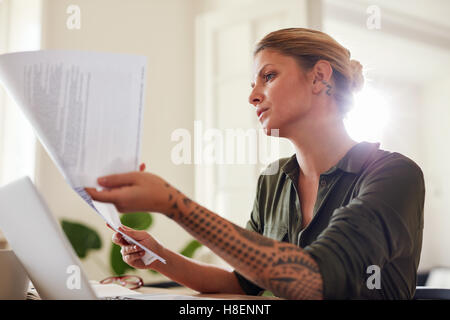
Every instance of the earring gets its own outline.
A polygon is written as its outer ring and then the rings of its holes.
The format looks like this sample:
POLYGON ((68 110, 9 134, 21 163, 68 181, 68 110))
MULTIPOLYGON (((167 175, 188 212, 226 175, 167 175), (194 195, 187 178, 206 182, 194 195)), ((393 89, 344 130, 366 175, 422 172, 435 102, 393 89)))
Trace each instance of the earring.
POLYGON ((326 94, 329 96, 331 96, 330 89, 331 91, 332 87, 329 83, 324 80, 320 81, 327 86, 327 89, 326 94))

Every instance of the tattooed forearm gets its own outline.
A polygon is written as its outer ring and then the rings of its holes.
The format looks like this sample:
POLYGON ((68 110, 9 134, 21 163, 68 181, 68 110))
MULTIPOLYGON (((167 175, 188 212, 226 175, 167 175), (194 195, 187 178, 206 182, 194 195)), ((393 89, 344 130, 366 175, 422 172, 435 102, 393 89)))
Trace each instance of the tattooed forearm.
POLYGON ((243 229, 237 226, 233 225, 234 229, 242 236, 248 240, 252 242, 257 243, 260 245, 264 246, 273 247, 274 243, 273 241, 267 238, 263 237, 258 237, 258 234, 253 232, 248 232, 248 230, 243 229))
POLYGON ((201 242, 206 245, 250 280, 279 296, 290 299, 322 299, 322 279, 316 262, 305 252, 295 245, 276 241, 245 229, 239 227, 197 204, 174 189, 169 198, 171 210, 166 215, 178 223, 201 242))

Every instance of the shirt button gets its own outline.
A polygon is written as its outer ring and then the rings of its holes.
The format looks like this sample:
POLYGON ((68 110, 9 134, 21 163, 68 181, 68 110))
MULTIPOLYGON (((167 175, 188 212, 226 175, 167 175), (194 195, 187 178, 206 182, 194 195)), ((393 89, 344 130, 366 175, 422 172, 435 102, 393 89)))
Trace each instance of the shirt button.
POLYGON ((321 179, 320 182, 320 186, 322 187, 326 187, 327 185, 327 183, 325 179, 321 179))

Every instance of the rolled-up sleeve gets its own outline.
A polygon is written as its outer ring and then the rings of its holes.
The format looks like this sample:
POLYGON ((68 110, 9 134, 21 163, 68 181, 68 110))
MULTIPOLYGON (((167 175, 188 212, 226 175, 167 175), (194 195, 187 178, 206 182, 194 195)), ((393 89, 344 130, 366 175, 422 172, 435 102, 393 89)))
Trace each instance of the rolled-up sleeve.
MULTIPOLYGON (((377 265, 382 271, 384 266, 398 258, 411 256, 421 243, 417 238, 418 233, 423 227, 423 210, 425 191, 424 181, 422 172, 416 164, 407 158, 393 158, 393 159, 371 166, 366 174, 360 177, 360 186, 357 196, 350 201, 346 206, 334 210, 328 226, 318 237, 316 241, 304 248, 317 262, 323 279, 324 299, 346 299, 360 296, 361 290, 365 288, 368 275, 367 268, 372 265, 377 265)), ((390 291, 394 293, 392 298, 409 298, 410 292, 407 285, 398 285, 398 283, 408 283, 408 279, 402 279, 402 271, 398 270, 396 286, 390 291)), ((391 276, 382 280, 388 281, 391 276)))

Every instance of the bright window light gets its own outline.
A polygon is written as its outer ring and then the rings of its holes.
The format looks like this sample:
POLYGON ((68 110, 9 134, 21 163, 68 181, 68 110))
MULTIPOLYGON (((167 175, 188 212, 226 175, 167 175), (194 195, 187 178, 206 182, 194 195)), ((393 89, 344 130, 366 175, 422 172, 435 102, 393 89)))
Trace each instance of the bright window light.
POLYGON ((354 96, 354 107, 347 115, 346 119, 344 121, 345 126, 349 135, 356 141, 380 142, 382 139, 384 129, 388 123, 390 117, 388 100, 382 92, 370 86, 367 86, 354 96))
MULTIPOLYGON (((25 175, 29 176, 33 181, 35 177, 35 157, 36 139, 31 126, 11 97, 7 95, 4 89, 0 86, 0 185, 8 183, 25 175)), ((0 53, 22 51, 38 50, 40 47, 40 40, 42 1, 28 1, 24 0, 4 1, 0 0, 0 53)))

